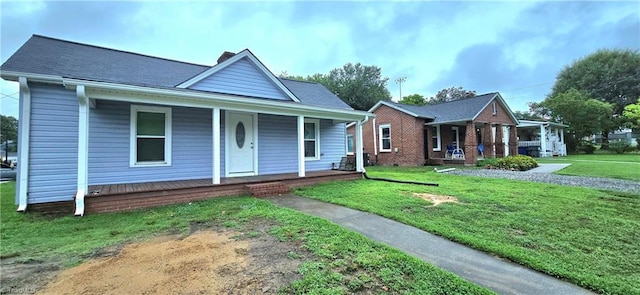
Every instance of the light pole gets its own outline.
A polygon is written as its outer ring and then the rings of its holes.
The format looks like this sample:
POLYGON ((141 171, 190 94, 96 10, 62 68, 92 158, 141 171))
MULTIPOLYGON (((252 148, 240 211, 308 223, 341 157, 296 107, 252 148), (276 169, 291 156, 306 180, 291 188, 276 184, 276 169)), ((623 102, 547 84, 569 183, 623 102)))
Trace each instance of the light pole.
POLYGON ((406 81, 407 78, 405 77, 399 77, 401 78, 397 78, 395 81, 399 86, 399 93, 400 95, 399 100, 402 100, 402 94, 401 87, 402 83, 406 81))

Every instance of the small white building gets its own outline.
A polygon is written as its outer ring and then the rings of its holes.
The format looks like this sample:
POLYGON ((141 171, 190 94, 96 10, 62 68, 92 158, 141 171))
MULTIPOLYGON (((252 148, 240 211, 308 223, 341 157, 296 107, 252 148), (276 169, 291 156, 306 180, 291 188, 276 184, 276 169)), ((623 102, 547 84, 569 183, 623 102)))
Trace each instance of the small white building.
POLYGON ((564 128, 569 127, 563 124, 546 121, 538 121, 520 120, 520 124, 517 125, 518 145, 518 150, 519 154, 524 154, 535 157, 567 156, 567 151, 564 136, 564 128))

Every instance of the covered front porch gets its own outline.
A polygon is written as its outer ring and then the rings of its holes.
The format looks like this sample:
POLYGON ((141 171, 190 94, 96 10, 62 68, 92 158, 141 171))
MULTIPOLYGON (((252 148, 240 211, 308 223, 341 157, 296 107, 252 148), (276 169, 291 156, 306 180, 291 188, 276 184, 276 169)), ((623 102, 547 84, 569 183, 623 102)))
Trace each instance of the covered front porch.
POLYGON ((517 145, 516 126, 489 122, 473 121, 469 121, 449 122, 445 124, 426 123, 425 126, 427 143, 426 146, 427 164, 454 164, 475 165, 479 159, 490 158, 503 157, 517 154, 517 145))
POLYGON ((566 125, 552 122, 540 121, 535 121, 521 120, 518 126, 518 153, 521 154, 536 157, 566 156, 567 154, 566 145, 564 139, 564 128, 569 127, 566 125))
MULTIPOLYGON (((102 91, 92 90, 89 95, 77 94, 87 102, 81 105, 79 140, 78 155, 76 214, 125 210, 190 201, 208 197, 245 194, 261 195, 249 189, 252 184, 277 183, 266 187, 273 192, 289 191, 290 185, 311 184, 336 178, 321 172, 327 171, 345 155, 344 123, 355 121, 359 131, 364 113, 350 110, 284 109, 267 104, 200 101, 190 104, 168 100, 159 105, 132 95, 125 100, 102 91), (141 134, 142 127, 149 129, 142 118, 151 117, 158 123, 157 134, 141 134), (130 128, 104 128, 104 126, 122 124, 123 120, 130 128), (151 143, 160 143, 157 148, 149 148, 151 143), (93 98, 93 103, 88 103, 89 97, 93 98)), ((356 170, 363 171, 362 152, 356 152, 356 170)))

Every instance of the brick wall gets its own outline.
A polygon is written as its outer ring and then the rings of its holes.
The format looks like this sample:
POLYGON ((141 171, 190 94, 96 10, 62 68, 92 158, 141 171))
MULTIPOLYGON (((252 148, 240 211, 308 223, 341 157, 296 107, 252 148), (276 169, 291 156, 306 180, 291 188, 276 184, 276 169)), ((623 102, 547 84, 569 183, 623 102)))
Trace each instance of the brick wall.
MULTIPOLYGON (((424 141, 423 131, 424 127, 424 120, 409 115, 384 105, 382 105, 374 112, 376 115, 376 125, 373 126, 373 118, 363 125, 363 151, 370 154, 372 163, 376 162, 375 151, 376 146, 378 153, 377 165, 387 165, 414 166, 423 165, 425 161, 424 149, 423 145, 424 141), (379 144, 380 140, 379 126, 389 124, 391 129, 391 152, 381 152, 379 144), (376 134, 376 141, 374 146, 374 131, 376 134)), ((347 129, 347 133, 355 135, 355 126, 347 129)))
POLYGON ((478 122, 484 122, 498 124, 511 125, 515 125, 515 123, 506 110, 502 104, 496 101, 497 112, 495 116, 493 113, 493 100, 487 106, 477 117, 475 121, 478 122))
MULTIPOLYGON (((371 161, 375 164, 374 133, 376 133, 376 143, 378 150, 377 165, 387 165, 416 166, 425 164, 426 155, 424 155, 424 120, 416 118, 382 104, 375 112, 376 116, 376 126, 373 126, 373 118, 363 125, 363 151, 371 155, 371 161), (391 128, 391 152, 379 152, 379 125, 389 124, 391 128), (394 152, 397 147, 399 152, 394 152)), ((496 100, 497 113, 493 115, 493 102, 489 103, 486 108, 482 110, 474 122, 515 126, 515 123, 504 106, 496 100)), ((447 145, 453 142, 453 136, 452 125, 440 125, 441 139, 441 151, 432 151, 432 158, 444 158, 447 145)), ((485 148, 485 154, 491 155, 493 149, 489 143, 490 129, 485 129, 481 124, 473 127, 481 129, 485 148)), ((459 147, 464 148, 467 126, 459 126, 459 147)), ((348 128, 347 133, 355 136, 355 126, 348 128)), ((477 152, 477 143, 472 143, 471 146, 476 145, 472 152, 477 152)), ((431 146, 431 138, 427 139, 431 146)), ((429 149, 434 148, 429 145, 429 149)))

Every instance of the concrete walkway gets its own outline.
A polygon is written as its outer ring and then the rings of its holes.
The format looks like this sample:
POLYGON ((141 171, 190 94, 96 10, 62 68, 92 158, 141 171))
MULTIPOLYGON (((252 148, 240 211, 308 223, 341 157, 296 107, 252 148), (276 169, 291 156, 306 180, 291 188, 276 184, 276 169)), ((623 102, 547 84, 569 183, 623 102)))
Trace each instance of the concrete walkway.
POLYGON ((340 206, 291 195, 269 198, 275 204, 327 219, 344 227, 360 233, 375 241, 380 242, 456 274, 470 281, 501 294, 593 294, 587 290, 516 264, 499 259, 483 252, 478 251, 407 225, 369 213, 363 212, 340 206))
POLYGON ((545 173, 550 174, 565 168, 571 165, 572 164, 554 164, 540 163, 538 167, 522 172, 525 173, 545 173))

